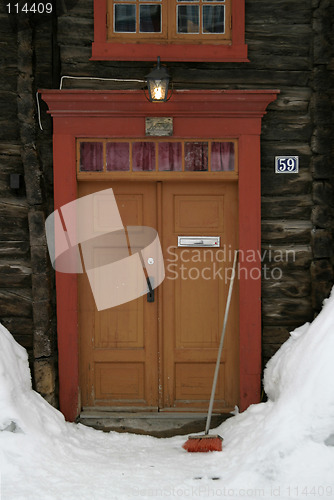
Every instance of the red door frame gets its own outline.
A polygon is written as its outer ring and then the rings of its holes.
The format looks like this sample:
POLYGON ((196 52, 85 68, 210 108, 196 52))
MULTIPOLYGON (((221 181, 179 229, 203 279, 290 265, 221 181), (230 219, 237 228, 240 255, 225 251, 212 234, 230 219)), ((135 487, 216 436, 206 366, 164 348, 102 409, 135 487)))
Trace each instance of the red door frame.
MULTIPOLYGON (((225 90, 175 91, 171 100, 165 103, 149 103, 141 91, 41 90, 42 99, 47 103, 54 122, 53 142, 54 160, 54 210, 77 198, 76 157, 76 137, 145 137, 145 116, 168 116, 174 118, 174 137, 216 137, 218 130, 221 138, 238 138, 239 149, 239 248, 241 256, 251 252, 254 259, 243 260, 239 284, 240 370, 240 407, 241 411, 260 400, 261 363, 261 268, 260 151, 261 120, 269 103, 276 100, 278 90, 225 90)), ((80 413, 77 282, 76 275, 56 272, 56 281, 58 336, 60 408, 67 420, 73 421, 80 413)))

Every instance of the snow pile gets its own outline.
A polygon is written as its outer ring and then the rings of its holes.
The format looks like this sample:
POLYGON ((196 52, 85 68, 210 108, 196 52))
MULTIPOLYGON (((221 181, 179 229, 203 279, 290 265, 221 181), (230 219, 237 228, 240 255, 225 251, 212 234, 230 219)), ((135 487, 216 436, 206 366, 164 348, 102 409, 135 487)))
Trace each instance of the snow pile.
POLYGON ((248 410, 229 419, 217 430, 224 438, 223 453, 192 454, 185 452, 181 447, 187 436, 167 439, 112 433, 107 434, 64 421, 64 417, 32 390, 26 352, 14 340, 7 330, 0 325, 0 449, 2 453, 2 500, 22 499, 27 500, 94 500, 157 499, 167 497, 273 499, 334 498, 334 290, 319 316, 310 324, 306 324, 292 332, 290 338, 269 362, 265 371, 265 389, 269 398, 268 402, 250 406, 248 410))
POLYGON ((332 447, 334 443, 334 288, 330 297, 325 301, 322 312, 311 324, 307 323, 293 331, 289 339, 272 358, 267 365, 264 376, 264 389, 269 398, 266 403, 251 406, 248 410, 225 423, 220 430, 225 438, 226 449, 234 449, 239 451, 235 466, 235 473, 239 480, 242 472, 259 472, 264 477, 282 485, 288 497, 292 491, 290 485, 294 485, 296 499, 305 485, 304 492, 314 491, 309 485, 318 485, 316 498, 330 494, 334 499, 334 451, 332 447), (322 487, 329 489, 321 495, 322 487))
POLYGON ((61 433, 66 427, 65 419, 61 413, 51 407, 39 394, 32 390, 31 381, 31 376, 28 363, 28 358, 26 350, 15 342, 11 334, 0 323, 0 431, 5 430, 10 430, 14 432, 21 432, 33 435, 40 435, 42 429, 46 433, 61 433))

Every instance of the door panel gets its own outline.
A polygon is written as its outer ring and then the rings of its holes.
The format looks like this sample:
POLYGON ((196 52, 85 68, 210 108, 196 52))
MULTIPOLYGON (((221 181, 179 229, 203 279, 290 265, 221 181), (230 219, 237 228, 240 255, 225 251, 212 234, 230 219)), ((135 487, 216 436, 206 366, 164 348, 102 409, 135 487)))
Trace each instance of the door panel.
MULTIPOLYGON (((101 311, 97 311, 86 275, 81 275, 79 279, 79 303, 82 401, 83 406, 138 407, 148 410, 157 409, 158 402, 157 367, 157 342, 156 337, 157 307, 156 303, 148 303, 145 295, 122 305, 101 311)), ((138 226, 145 225, 156 227, 155 183, 93 183, 85 182, 79 184, 79 197, 104 189, 112 188, 124 226, 138 226)), ((108 247, 95 249, 97 265, 104 260, 104 253, 108 253, 108 247)))
MULTIPOLYGON (((181 183, 171 182, 165 184, 163 190, 163 236, 165 255, 166 276, 163 287, 164 335, 164 410, 202 411, 207 409, 209 400, 223 320, 229 281, 229 268, 233 259, 233 252, 237 247, 237 186, 233 183, 199 183, 193 182, 181 183), (178 236, 192 236, 221 236, 221 248, 177 248, 178 236)), ((238 402, 238 328, 237 290, 233 295, 223 352, 215 400, 215 409, 233 408, 238 402)))
MULTIPOLYGON (((107 188, 113 189, 124 226, 150 226, 157 229, 159 218, 159 235, 164 254, 166 277, 161 286, 155 290, 155 301, 149 304, 145 296, 103 311, 97 311, 86 275, 79 275, 79 299, 82 406, 87 407, 101 406, 156 411, 207 411, 223 320, 234 250, 237 246, 237 186, 234 182, 220 183, 177 182, 171 181, 160 183, 138 182, 79 182, 79 197, 107 188), (221 236, 220 248, 177 248, 177 237, 182 236, 221 236)), ((238 402, 239 393, 238 334, 238 293, 236 280, 231 306, 215 399, 214 411, 230 411, 238 402)), ((97 249, 101 259, 108 248, 97 249)))

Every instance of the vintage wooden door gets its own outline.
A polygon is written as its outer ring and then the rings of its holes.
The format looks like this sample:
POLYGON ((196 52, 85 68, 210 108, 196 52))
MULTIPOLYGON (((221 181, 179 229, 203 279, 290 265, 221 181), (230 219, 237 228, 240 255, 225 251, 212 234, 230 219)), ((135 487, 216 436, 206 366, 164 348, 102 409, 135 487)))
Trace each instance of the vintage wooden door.
MULTIPOLYGON (((82 274, 79 279, 79 311, 81 391, 82 407, 102 406, 117 409, 156 411, 207 411, 222 324, 234 250, 237 246, 237 186, 235 182, 189 182, 182 181, 94 182, 79 182, 79 196, 109 188, 113 189, 124 226, 143 225, 157 228, 163 249, 166 273, 165 281, 155 292, 155 302, 149 302, 144 296, 120 306, 98 312, 86 276, 82 274), (178 248, 178 236, 193 236, 220 236, 220 248, 178 248)), ((238 403, 238 301, 236 287, 231 307, 216 396, 215 411, 228 411, 238 403)))
MULTIPOLYGON (((237 247, 237 183, 207 182, 169 182, 164 185, 162 201, 163 227, 163 237, 167 275, 163 285, 163 345, 164 381, 163 408, 167 409, 172 408, 186 410, 206 410, 208 405, 222 326, 233 256, 233 252, 237 247), (220 236, 220 248, 178 247, 178 236, 220 236)), ((235 289, 224 346, 214 408, 221 410, 232 407, 238 403, 238 324, 237 293, 235 289)))
MULTIPOLYGON (((79 286, 79 320, 81 364, 81 397, 83 406, 135 407, 150 410, 158 410, 158 390, 157 383, 158 373, 157 302, 148 303, 145 296, 119 306, 101 311, 97 311, 92 293, 86 276, 81 274, 79 286)), ((109 188, 113 189, 124 226, 147 226, 156 227, 156 196, 154 183, 114 183, 108 182, 98 183, 81 182, 79 186, 79 196, 109 188)))

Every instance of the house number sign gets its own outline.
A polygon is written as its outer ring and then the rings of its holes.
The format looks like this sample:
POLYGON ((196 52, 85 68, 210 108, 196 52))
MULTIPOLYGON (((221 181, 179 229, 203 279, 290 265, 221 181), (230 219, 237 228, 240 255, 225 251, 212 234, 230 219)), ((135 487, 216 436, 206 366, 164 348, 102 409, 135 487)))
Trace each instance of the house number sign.
POLYGON ((276 156, 275 159, 275 173, 298 173, 299 171, 299 156, 276 156))

